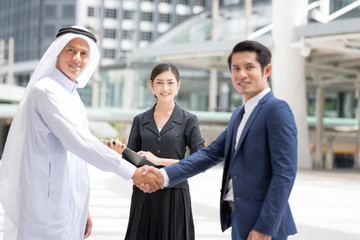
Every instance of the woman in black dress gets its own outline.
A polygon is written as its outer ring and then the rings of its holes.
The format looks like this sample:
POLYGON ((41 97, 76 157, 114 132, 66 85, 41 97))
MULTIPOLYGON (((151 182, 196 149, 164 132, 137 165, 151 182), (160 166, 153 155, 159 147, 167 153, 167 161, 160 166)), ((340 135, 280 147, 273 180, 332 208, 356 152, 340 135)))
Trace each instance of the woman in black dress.
MULTIPOLYGON (((201 136, 199 128, 198 121, 196 116, 182 109, 175 103, 174 98, 177 94, 180 87, 179 73, 177 68, 173 65, 168 63, 163 63, 154 67, 151 73, 149 84, 152 89, 154 94, 157 99, 157 103, 149 110, 138 115, 134 118, 129 138, 128 147, 142 155, 157 165, 161 166, 165 166, 173 164, 184 158, 187 146, 190 150, 191 154, 204 147, 204 141, 201 136)), ((192 240, 195 238, 194 233, 194 226, 191 207, 191 202, 188 182, 186 181, 171 188, 160 190, 151 194, 144 193, 134 185, 131 203, 129 221, 125 240, 192 240)))

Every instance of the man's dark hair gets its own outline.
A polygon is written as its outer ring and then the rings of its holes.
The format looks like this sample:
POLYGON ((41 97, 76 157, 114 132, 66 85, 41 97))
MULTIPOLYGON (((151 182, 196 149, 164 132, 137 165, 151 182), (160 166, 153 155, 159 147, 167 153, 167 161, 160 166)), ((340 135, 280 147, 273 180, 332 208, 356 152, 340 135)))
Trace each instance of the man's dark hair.
POLYGON ((162 73, 168 71, 172 72, 175 76, 177 82, 179 82, 180 77, 179 72, 177 68, 177 67, 170 63, 161 63, 157 65, 153 68, 153 69, 150 76, 150 79, 153 83, 156 77, 157 76, 162 73))
POLYGON ((228 58, 228 65, 231 73, 232 55, 238 52, 243 52, 247 51, 252 52, 256 52, 257 56, 256 59, 260 64, 263 72, 265 66, 271 63, 271 52, 263 45, 255 41, 247 41, 249 40, 240 42, 233 48, 231 53, 228 58))

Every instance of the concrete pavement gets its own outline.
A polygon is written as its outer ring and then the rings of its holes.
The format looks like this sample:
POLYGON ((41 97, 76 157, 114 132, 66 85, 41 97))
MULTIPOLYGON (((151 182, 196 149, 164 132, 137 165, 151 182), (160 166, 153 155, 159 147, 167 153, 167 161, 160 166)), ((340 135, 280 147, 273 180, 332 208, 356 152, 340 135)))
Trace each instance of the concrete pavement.
MULTIPOLYGON (((290 240, 349 240, 360 239, 360 172, 346 171, 321 172, 316 171, 299 171, 292 194, 290 198, 290 203, 299 233, 288 238, 290 240)), ((123 239, 126 231, 131 197, 131 181, 126 181, 111 173, 104 173, 90 166, 91 188, 90 211, 94 226, 90 240, 115 240, 123 239)), ((194 177, 189 180, 190 184, 196 235, 196 240, 217 240, 230 239, 230 228, 225 233, 221 232, 219 220, 219 200, 222 166, 217 166, 200 175, 194 177)), ((3 211, 0 206, 0 239, 2 239, 3 221, 3 211)))

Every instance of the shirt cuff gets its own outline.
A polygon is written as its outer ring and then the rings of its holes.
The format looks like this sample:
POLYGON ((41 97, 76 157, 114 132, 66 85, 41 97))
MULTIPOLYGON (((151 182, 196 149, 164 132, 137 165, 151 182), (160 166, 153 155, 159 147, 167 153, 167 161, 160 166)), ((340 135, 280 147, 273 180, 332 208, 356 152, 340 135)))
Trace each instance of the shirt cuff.
POLYGON ((164 179, 163 185, 164 187, 168 187, 170 185, 170 181, 168 176, 166 172, 162 167, 160 170, 163 176, 163 181, 164 179))
POLYGON ((117 172, 117 174, 124 178, 124 179, 128 180, 132 178, 135 172, 136 168, 136 167, 124 159, 121 159, 120 161, 119 168, 117 172))

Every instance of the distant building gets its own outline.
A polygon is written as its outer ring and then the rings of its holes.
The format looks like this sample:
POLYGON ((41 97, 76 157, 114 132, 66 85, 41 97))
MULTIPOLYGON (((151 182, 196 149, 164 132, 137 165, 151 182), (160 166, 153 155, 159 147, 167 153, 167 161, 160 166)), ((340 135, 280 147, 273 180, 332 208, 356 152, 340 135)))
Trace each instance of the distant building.
MULTIPOLYGON (((211 8, 212 0, 90 0, 28 0, 24 1, 18 0, 0 0, 0 38, 7 42, 10 37, 14 37, 15 41, 14 67, 15 85, 26 86, 28 80, 38 61, 54 39, 59 28, 74 25, 79 25, 87 27, 98 35, 102 59, 100 64, 105 65, 126 63, 133 49, 146 46, 168 30, 193 15, 211 8)), ((220 1, 222 5, 239 1, 220 1)), ((7 72, 6 66, 3 71, 7 72)))

